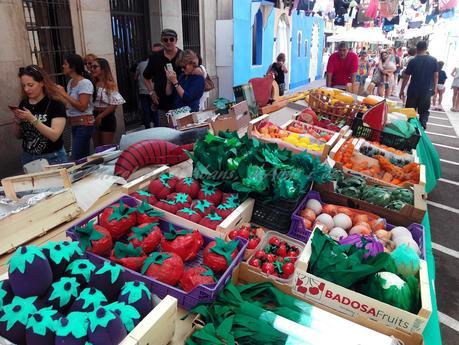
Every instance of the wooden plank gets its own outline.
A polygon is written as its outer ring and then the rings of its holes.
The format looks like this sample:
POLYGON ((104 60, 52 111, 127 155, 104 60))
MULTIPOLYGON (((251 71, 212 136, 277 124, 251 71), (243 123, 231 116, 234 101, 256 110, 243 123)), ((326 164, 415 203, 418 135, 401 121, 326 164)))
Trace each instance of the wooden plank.
POLYGON ((120 345, 167 345, 171 340, 175 332, 177 316, 177 299, 167 295, 127 336, 120 345))
POLYGON ((129 195, 130 194, 135 192, 148 186, 151 180, 153 180, 160 176, 161 174, 166 172, 169 170, 169 166, 163 165, 153 171, 142 176, 122 186, 121 189, 122 192, 129 195))
POLYGON ((0 221, 0 235, 2 239, 0 243, 0 254, 4 254, 33 239, 44 234, 51 229, 63 223, 65 223, 79 216, 82 211, 77 203, 74 195, 71 190, 66 190, 65 192, 55 195, 48 199, 41 201, 35 205, 28 208, 18 213, 9 216, 0 221))

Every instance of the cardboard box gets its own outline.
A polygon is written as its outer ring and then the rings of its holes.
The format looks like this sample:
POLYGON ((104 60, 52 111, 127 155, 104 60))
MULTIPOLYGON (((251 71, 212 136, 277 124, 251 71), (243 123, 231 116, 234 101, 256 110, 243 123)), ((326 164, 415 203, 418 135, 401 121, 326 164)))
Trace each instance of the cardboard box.
POLYGON ((214 110, 207 110, 200 112, 196 112, 178 116, 173 116, 168 113, 167 119, 170 127, 183 131, 195 128, 204 127, 210 127, 210 118, 215 115, 214 110))
POLYGON ((230 108, 228 114, 224 114, 214 117, 211 121, 211 125, 215 133, 217 133, 220 131, 236 131, 241 128, 247 126, 251 120, 251 115, 250 115, 248 106, 246 100, 236 104, 230 108))
POLYGON ((315 231, 321 231, 316 229, 311 236, 304 250, 298 260, 294 274, 294 283, 292 290, 294 295, 299 296, 307 301, 313 301, 318 304, 320 304, 352 317, 359 316, 387 327, 399 330, 408 334, 421 334, 426 326, 432 311, 430 289, 427 268, 427 264, 424 260, 420 260, 421 264, 419 274, 419 278, 421 298, 421 308, 416 315, 409 312, 390 305, 323 279, 308 272, 308 266, 312 251, 312 239, 315 231))

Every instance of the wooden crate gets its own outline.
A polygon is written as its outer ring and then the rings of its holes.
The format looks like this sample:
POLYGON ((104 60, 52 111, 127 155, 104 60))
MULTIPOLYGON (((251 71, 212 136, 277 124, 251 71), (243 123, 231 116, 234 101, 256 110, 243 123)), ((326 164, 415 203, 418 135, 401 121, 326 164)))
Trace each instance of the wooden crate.
POLYGON ((65 169, 46 172, 12 177, 1 180, 6 195, 13 200, 17 200, 16 192, 38 190, 43 188, 56 187, 66 187, 63 191, 39 202, 32 206, 17 213, 8 216, 0 221, 0 255, 4 254, 15 249, 19 246, 37 237, 45 234, 50 230, 59 225, 77 218, 82 212, 76 200, 73 192, 71 188, 71 184, 65 169))
MULTIPOLYGON (((338 133, 340 134, 340 137, 348 138, 352 135, 352 131, 348 125, 344 125, 338 133)), ((294 120, 302 122, 299 118, 301 111, 298 112, 292 115, 292 120, 294 120)))

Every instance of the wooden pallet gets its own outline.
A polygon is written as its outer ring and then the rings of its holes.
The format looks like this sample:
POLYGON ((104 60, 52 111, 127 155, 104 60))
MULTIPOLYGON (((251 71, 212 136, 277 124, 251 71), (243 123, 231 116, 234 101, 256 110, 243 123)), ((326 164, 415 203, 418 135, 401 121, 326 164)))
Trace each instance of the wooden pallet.
POLYGON ((23 191, 34 191, 51 187, 64 187, 63 191, 39 202, 32 206, 17 213, 8 216, 0 221, 0 255, 12 251, 21 245, 35 238, 43 235, 55 227, 78 217, 82 211, 77 202, 71 187, 70 179, 64 169, 41 173, 37 173, 6 178, 1 181, 5 191, 6 196, 14 200, 18 200, 17 193, 23 191))

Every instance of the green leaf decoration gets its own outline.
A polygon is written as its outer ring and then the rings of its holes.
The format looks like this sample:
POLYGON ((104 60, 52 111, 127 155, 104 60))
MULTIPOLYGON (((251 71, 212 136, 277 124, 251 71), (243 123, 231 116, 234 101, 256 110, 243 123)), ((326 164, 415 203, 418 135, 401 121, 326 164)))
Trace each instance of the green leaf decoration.
POLYGON ((177 193, 175 197, 175 202, 178 203, 186 203, 188 202, 188 198, 189 198, 188 194, 184 193, 177 193))
POLYGON ((129 218, 129 217, 132 213, 136 211, 136 208, 126 207, 122 199, 121 201, 120 199, 119 206, 110 206, 113 210, 113 212, 108 219, 109 223, 110 222, 114 220, 119 221, 124 218, 129 218))
POLYGON ((184 208, 180 210, 176 213, 180 212, 190 216, 197 214, 198 214, 198 213, 190 208, 184 208))
POLYGON ((138 195, 143 196, 149 197, 153 195, 152 194, 145 190, 141 190, 137 191, 138 195))
POLYGON ((231 265, 230 264, 232 260, 231 255, 237 247, 238 246, 238 242, 234 240, 227 242, 219 238, 215 238, 216 245, 211 248, 210 251, 211 251, 222 256, 226 259, 228 265, 231 265))
POLYGON ((52 301, 58 298, 59 302, 59 307, 63 307, 67 305, 73 297, 77 298, 78 294, 78 289, 80 286, 75 277, 62 277, 61 279, 55 282, 51 286, 52 293, 49 298, 49 301, 52 301))
POLYGON ((172 200, 162 199, 160 201, 169 205, 173 205, 172 206, 177 204, 176 200, 172 200))
POLYGON ((86 259, 77 259, 69 264, 66 269, 66 272, 71 274, 72 275, 82 275, 85 279, 86 282, 89 282, 91 274, 93 273, 96 268, 96 266, 90 261, 86 259))
POLYGON ((71 256, 77 255, 78 256, 83 256, 84 253, 83 252, 81 248, 80 249, 79 241, 75 241, 71 242, 67 241, 63 241, 62 244, 66 249, 68 251, 71 253, 71 256))
POLYGON ((167 253, 163 252, 154 252, 150 254, 150 256, 145 260, 141 273, 144 275, 150 266, 150 265, 155 264, 162 265, 165 260, 171 257, 171 255, 167 253))
POLYGON ((116 318, 116 315, 112 312, 108 310, 104 307, 100 307, 98 308, 92 312, 88 313, 89 327, 92 332, 93 332, 98 328, 96 327, 100 327, 104 329, 108 327, 108 323, 116 318))
POLYGON ((168 188, 171 188, 168 182, 168 181, 174 177, 174 175, 170 173, 163 173, 159 178, 159 179, 164 186, 168 188))
POLYGON ((105 296, 100 290, 93 288, 85 288, 80 294, 77 298, 76 301, 83 301, 83 309, 88 309, 91 305, 95 309, 102 305, 102 303, 103 303, 107 302, 107 298, 105 296))
POLYGON ((179 236, 185 236, 192 233, 192 230, 182 229, 184 230, 176 230, 173 228, 169 229, 169 232, 163 233, 166 240, 170 241, 174 240, 179 236))
POLYGON ((212 277, 214 281, 217 281, 217 279, 214 273, 210 268, 205 265, 202 265, 202 267, 206 269, 206 271, 202 273, 201 272, 201 276, 208 276, 212 277))
POLYGON ((49 256, 52 261, 56 264, 60 264, 64 259, 67 263, 71 260, 73 253, 67 246, 63 245, 63 242, 49 242, 43 246, 42 245, 42 249, 45 249, 49 251, 49 256))
POLYGON ((141 247, 137 247, 137 248, 131 243, 126 244, 121 242, 116 242, 114 249, 114 256, 118 259, 133 257, 140 257, 142 254, 142 249, 141 247))
POLYGON ((135 303, 141 299, 143 294, 145 294, 147 298, 151 301, 152 298, 151 293, 147 287, 143 282, 135 281, 129 281, 131 282, 126 282, 122 289, 120 294, 121 296, 128 295, 128 303, 131 304, 135 303))
POLYGON ((212 206, 212 202, 211 204, 208 200, 204 199, 205 200, 198 200, 194 206, 195 209, 199 210, 199 211, 204 213, 206 210, 207 209, 212 206))
POLYGON ((231 206, 227 203, 223 203, 219 205, 218 205, 217 209, 220 210, 227 210, 233 208, 232 206, 231 206))
POLYGON ((137 206, 137 212, 139 212, 141 214, 145 214, 151 217, 160 217, 164 216, 164 213, 152 207, 150 204, 145 201, 144 200, 138 208, 137 206))
POLYGON ((44 260, 47 260, 45 256, 42 251, 38 247, 31 245, 27 246, 22 246, 17 249, 11 258, 9 262, 9 272, 10 274, 17 270, 21 273, 24 273, 27 267, 27 264, 32 264, 36 258, 40 258, 44 260))
POLYGON ((186 177, 183 179, 183 183, 189 187, 195 182, 195 181, 196 180, 191 177, 186 177))
POLYGON ((136 308, 123 302, 115 302, 105 306, 105 309, 109 310, 113 312, 120 317, 127 331, 130 332, 134 329, 135 325, 135 320, 140 320, 141 316, 139 312, 138 312, 136 308))
POLYGON ((7 295, 8 292, 7 291, 4 286, 5 281, 0 281, 0 310, 3 306, 3 303, 4 299, 7 295))
POLYGON ((109 262, 105 261, 103 265, 100 269, 95 272, 95 275, 103 275, 103 274, 108 272, 110 275, 110 279, 112 284, 114 284, 117 280, 122 272, 124 272, 124 270, 122 266, 117 264, 113 262, 109 262))
POLYGON ((205 196, 213 196, 216 192, 216 188, 214 186, 206 185, 205 183, 201 189, 201 190, 205 196))
POLYGON ((231 196, 227 197, 226 202, 225 200, 225 205, 229 206, 227 207, 230 208, 237 208, 235 207, 239 206, 239 198, 237 194, 232 194, 231 196))
POLYGON ((275 264, 274 265, 277 270, 278 270, 279 274, 282 274, 283 273, 282 266, 283 268, 283 263, 277 261, 273 263, 275 264))
POLYGON ((140 227, 132 227, 131 230, 134 234, 128 237, 128 240, 136 239, 140 241, 141 241, 151 233, 153 228, 159 225, 157 224, 159 223, 150 223, 150 224, 140 227))
POLYGON ((217 212, 213 211, 209 213, 205 218, 206 218, 212 221, 219 221, 219 222, 223 220, 223 218, 216 213, 217 212))
POLYGON ((51 332, 55 332, 56 328, 55 326, 56 324, 55 319, 54 321, 53 316, 57 314, 56 310, 52 309, 52 307, 47 307, 49 308, 44 308, 37 311, 36 313, 32 314, 27 323, 26 329, 32 329, 34 333, 38 335, 45 336, 48 330, 51 332))
POLYGON ((78 236, 81 248, 85 251, 89 248, 92 248, 92 241, 97 241, 105 237, 104 236, 104 235, 95 228, 95 220, 90 220, 85 226, 81 227, 77 227, 75 228, 75 232, 78 236))
POLYGON ((36 301, 37 297, 22 298, 18 296, 15 296, 10 304, 4 306, 3 309, 4 315, 0 318, 0 322, 6 322, 6 330, 8 331, 18 322, 25 326, 26 326, 28 320, 30 315, 36 313, 37 309, 33 303, 36 301))
POLYGON ((88 314, 84 312, 71 312, 65 317, 61 318, 58 322, 56 326, 56 335, 60 337, 66 337, 70 335, 77 339, 79 339, 87 336, 89 322, 88 318, 88 314))

